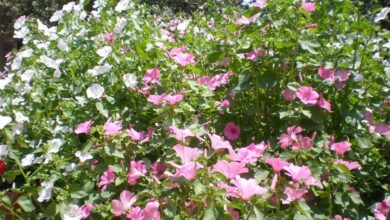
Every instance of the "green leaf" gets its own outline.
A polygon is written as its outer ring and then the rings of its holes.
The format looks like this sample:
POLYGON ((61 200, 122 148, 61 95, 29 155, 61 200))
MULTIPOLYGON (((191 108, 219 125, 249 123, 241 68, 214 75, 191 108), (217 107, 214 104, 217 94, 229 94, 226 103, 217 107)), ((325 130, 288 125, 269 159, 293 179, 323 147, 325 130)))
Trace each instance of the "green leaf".
POLYGON ((225 214, 224 210, 220 207, 210 206, 205 212, 205 214, 203 218, 203 220, 233 220, 233 217, 229 214, 225 214))
POLYGON ((363 204, 363 202, 359 194, 355 192, 353 192, 349 194, 351 199, 353 203, 358 204, 363 204))
POLYGON ((95 103, 96 108, 99 112, 101 114, 107 118, 108 118, 108 111, 106 110, 101 102, 96 102, 98 103, 95 103))
POLYGON ((303 115, 307 117, 307 118, 311 118, 312 116, 311 111, 309 110, 302 109, 301 111, 303 115))
POLYGON ((35 210, 35 208, 32 202, 25 196, 22 196, 18 198, 17 203, 25 212, 30 212, 34 210, 35 210))
POLYGON ((256 206, 254 206, 254 209, 252 213, 249 217, 249 220, 263 220, 264 218, 264 216, 256 206))
POLYGON ((85 197, 89 194, 83 190, 78 190, 71 193, 71 198, 80 199, 85 197))

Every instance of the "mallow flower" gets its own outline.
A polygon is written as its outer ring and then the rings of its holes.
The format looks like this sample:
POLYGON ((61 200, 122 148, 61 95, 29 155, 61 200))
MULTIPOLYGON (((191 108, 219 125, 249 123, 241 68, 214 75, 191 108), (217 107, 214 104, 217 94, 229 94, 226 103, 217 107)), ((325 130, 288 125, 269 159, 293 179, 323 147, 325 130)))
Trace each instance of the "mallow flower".
POLYGON ((345 141, 340 141, 342 142, 339 142, 331 144, 331 148, 330 149, 334 151, 339 155, 341 156, 344 155, 345 152, 351 150, 351 144, 349 142, 345 141))
POLYGON ((112 202, 113 212, 114 216, 118 217, 124 214, 128 214, 131 209, 133 204, 137 201, 138 197, 133 193, 127 190, 125 190, 121 192, 119 200, 113 199, 112 202))
POLYGON ((131 185, 136 185, 137 182, 139 178, 143 176, 146 172, 146 167, 143 161, 141 160, 139 161, 131 161, 130 164, 130 170, 128 174, 128 183, 131 185))
POLYGON ((89 133, 94 122, 91 120, 87 120, 89 121, 86 121, 78 125, 74 132, 77 134, 87 134, 89 133))
POLYGON ((240 127, 232 122, 230 122, 226 124, 224 130, 224 134, 227 138, 227 139, 231 140, 235 140, 239 138, 240 134, 240 127))
POLYGON ((114 171, 112 167, 109 167, 103 174, 100 178, 100 183, 99 181, 98 187, 101 187, 103 192, 105 190, 107 186, 115 181, 115 175, 114 171))
POLYGON ((229 162, 225 160, 221 160, 219 161, 213 165, 213 172, 218 172, 222 174, 228 179, 232 179, 236 177, 238 175, 249 172, 248 168, 245 167, 245 163, 239 162, 229 162))
POLYGON ((113 121, 112 123, 111 119, 108 119, 106 123, 104 125, 104 135, 109 136, 113 136, 119 133, 120 133, 121 129, 122 129, 121 122, 119 121, 113 121))

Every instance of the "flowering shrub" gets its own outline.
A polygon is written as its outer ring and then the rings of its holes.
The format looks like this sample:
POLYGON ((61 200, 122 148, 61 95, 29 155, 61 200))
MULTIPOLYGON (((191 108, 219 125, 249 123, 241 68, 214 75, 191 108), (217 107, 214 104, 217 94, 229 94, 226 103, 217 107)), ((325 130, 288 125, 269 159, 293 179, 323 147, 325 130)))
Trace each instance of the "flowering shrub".
POLYGON ((15 37, 23 39, 24 48, 8 56, 8 69, 0 79, 0 133, 1 137, 0 160, 1 190, 0 195, 2 214, 22 218, 105 219, 110 218, 149 219, 386 219, 389 213, 389 156, 389 66, 385 57, 389 51, 389 33, 379 33, 379 28, 366 17, 362 16, 350 1, 315 1, 271 0, 245 1, 246 7, 233 7, 218 1, 205 4, 210 13, 196 12, 189 18, 152 15, 146 6, 130 0, 96 0, 90 14, 84 10, 84 2, 67 4, 50 19, 55 25, 48 27, 38 20, 21 17, 15 24, 15 37))

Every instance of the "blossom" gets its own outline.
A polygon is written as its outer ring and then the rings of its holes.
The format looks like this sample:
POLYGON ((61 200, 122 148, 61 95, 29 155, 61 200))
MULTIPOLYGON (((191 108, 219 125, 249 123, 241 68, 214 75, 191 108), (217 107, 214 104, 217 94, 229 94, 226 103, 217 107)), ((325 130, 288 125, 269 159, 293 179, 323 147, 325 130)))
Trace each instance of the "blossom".
POLYGON ((324 109, 328 111, 329 112, 333 111, 331 109, 331 103, 325 99, 324 99, 322 95, 321 94, 318 100, 318 103, 317 103, 319 107, 324 109))
POLYGON ((92 207, 93 209, 93 204, 89 203, 90 204, 86 204, 80 207, 77 205, 72 204, 68 206, 68 207, 65 213, 63 214, 62 219, 65 220, 77 220, 86 219, 89 217, 92 207))
POLYGON ((235 192, 238 198, 240 198, 247 201, 251 199, 254 195, 264 195, 267 191, 265 188, 261 187, 257 184, 255 179, 246 179, 239 177, 241 176, 236 176, 231 182, 235 187, 236 188, 235 192))
POLYGON ((254 15, 253 16, 248 18, 244 16, 243 16, 235 21, 234 23, 237 25, 248 25, 255 22, 260 15, 260 13, 258 13, 254 15))
POLYGON ((283 168, 289 164, 289 163, 283 160, 278 157, 274 158, 266 158, 265 160, 267 164, 271 165, 273 170, 278 173, 283 170, 283 168))
POLYGON ((255 62, 264 54, 263 50, 256 48, 254 49, 250 52, 245 54, 245 58, 254 62, 255 62))
POLYGON ((144 139, 144 134, 135 130, 136 129, 131 128, 129 130, 128 128, 128 133, 132 141, 140 141, 144 139))
POLYGON ((159 79, 160 81, 160 69, 156 67, 157 68, 149 69, 147 70, 142 79, 142 80, 144 83, 146 85, 150 83, 155 84, 160 84, 159 79))
POLYGON ((218 172, 224 175, 226 178, 231 179, 232 179, 238 175, 242 174, 240 173, 245 173, 249 172, 248 168, 245 167, 245 163, 239 162, 229 162, 225 160, 221 160, 214 164, 213 169, 214 172, 218 172))
POLYGON ((123 74, 123 79, 125 86, 131 89, 135 89, 137 86, 137 78, 135 74, 125 74, 124 76, 123 74))
POLYGON ((203 151, 196 148, 192 148, 183 146, 178 144, 179 145, 175 145, 173 148, 178 156, 181 158, 183 164, 185 164, 193 161, 203 153, 203 151))
POLYGON ((369 128, 369 132, 371 133, 375 133, 386 136, 390 136, 390 126, 386 124, 373 124, 375 125, 370 125, 369 128))
POLYGON ((121 123, 122 122, 118 121, 111 122, 111 119, 108 119, 106 123, 104 125, 104 131, 105 129, 104 135, 109 136, 113 136, 117 134, 121 131, 122 128, 121 123))
POLYGON ((101 175, 99 185, 98 183, 98 187, 102 187, 102 191, 104 191, 108 185, 114 182, 115 180, 115 175, 114 171, 112 167, 108 167, 108 169, 101 175))
POLYGON ((168 96, 164 93, 160 95, 150 95, 147 99, 147 101, 156 105, 159 106, 163 103, 164 100, 165 102, 165 96, 168 96))
POLYGON ((177 55, 172 57, 175 62, 176 63, 184 67, 190 64, 195 64, 195 57, 193 53, 181 53, 177 55))
POLYGON ((250 6, 254 7, 263 8, 265 7, 268 0, 257 0, 250 6))
POLYGON ((12 118, 8 116, 4 116, 0 115, 0 129, 4 129, 5 126, 12 122, 12 118))
POLYGON ((88 120, 88 121, 82 123, 78 125, 74 132, 77 134, 87 134, 89 133, 94 122, 92 120, 88 120))
POLYGON ((97 54, 104 59, 108 57, 108 55, 112 52, 112 48, 109 46, 104 46, 104 47, 97 50, 97 54))
POLYGON ((104 40, 109 43, 111 43, 115 41, 115 33, 111 32, 112 33, 106 33, 104 36, 104 40))
POLYGON ((165 100, 168 104, 168 105, 172 106, 180 102, 184 97, 182 94, 170 95, 169 94, 164 97, 164 102, 165 100))
POLYGON ((162 175, 165 170, 165 166, 164 163, 160 162, 156 162, 152 164, 150 172, 153 176, 157 176, 158 177, 162 175))
POLYGON ((335 151, 337 154, 341 156, 344 155, 345 152, 351 150, 351 145, 350 143, 346 141, 341 141, 343 142, 339 142, 331 144, 331 150, 335 151))
POLYGON ((279 143, 282 149, 287 149, 287 147, 291 145, 297 140, 298 140, 299 133, 303 132, 302 131, 302 128, 298 126, 291 126, 293 127, 288 127, 287 132, 287 134, 282 134, 279 138, 279 143))
POLYGON ((335 83, 336 89, 340 90, 340 89, 344 88, 345 84, 345 83, 348 79, 350 75, 351 74, 349 70, 338 70, 337 72, 336 70, 335 77, 335 83))
POLYGON ((318 74, 323 80, 327 80, 332 81, 334 80, 335 74, 333 70, 331 69, 327 69, 323 66, 321 66, 318 70, 318 74))
POLYGON ((87 72, 93 76, 96 76, 104 74, 110 71, 112 67, 110 64, 105 63, 104 65, 100 66, 99 65, 94 67, 94 68, 88 70, 87 72))
POLYGON ((130 164, 130 170, 128 174, 128 183, 131 185, 135 185, 140 177, 144 175, 146 172, 146 167, 142 160, 138 161, 131 161, 130 164))
POLYGON ((310 87, 304 86, 303 86, 297 89, 296 96, 300 99, 302 103, 309 105, 313 105, 317 103, 317 99, 319 98, 319 94, 310 87))
POLYGON ((262 156, 265 150, 269 148, 269 145, 264 143, 265 142, 262 142, 258 144, 253 144, 253 143, 243 148, 238 148, 237 153, 235 152, 231 149, 229 149, 229 155, 232 160, 242 162, 246 164, 249 163, 254 163, 256 162, 258 158, 262 156))
POLYGON ((113 211, 114 216, 118 217, 122 215, 127 213, 131 208, 132 205, 137 201, 138 197, 133 193, 127 190, 125 190, 121 192, 120 196, 120 200, 115 200, 117 199, 112 200, 112 206, 114 210, 113 211))
POLYGON ((230 140, 235 140, 239 138, 240 134, 240 127, 237 125, 231 122, 230 122, 226 124, 224 130, 224 135, 230 140))
POLYGON ((350 218, 344 218, 340 215, 336 215, 330 220, 350 220, 350 218))
POLYGON ((294 101, 296 97, 296 92, 289 89, 284 89, 282 93, 283 98, 287 101, 290 102, 294 101))
POLYGON ((388 217, 390 213, 390 199, 388 198, 380 202, 375 204, 374 215, 376 220, 384 220, 388 219, 388 217))
POLYGON ((284 170, 288 172, 286 174, 289 176, 294 180, 292 181, 298 182, 302 181, 304 184, 308 186, 311 185, 317 186, 318 188, 322 188, 322 187, 321 183, 317 182, 312 175, 310 169, 306 166, 297 166, 291 163, 288 165, 283 167, 284 170))
POLYGON ((310 12, 314 12, 315 10, 315 3, 313 2, 307 2, 304 0, 303 0, 301 6, 304 10, 310 13, 310 12))
POLYGON ((185 129, 180 129, 173 125, 171 126, 169 126, 169 132, 172 134, 174 134, 176 139, 181 142, 185 142, 185 140, 187 137, 191 137, 194 136, 193 132, 187 128, 185 129))
POLYGON ((294 201, 302 198, 304 194, 305 194, 309 191, 305 189, 296 189, 288 187, 286 187, 284 191, 285 195, 287 195, 287 197, 286 199, 282 199, 282 203, 285 204, 289 204, 294 201))
POLYGON ((160 220, 159 203, 156 201, 151 201, 153 202, 148 202, 144 209, 140 212, 138 220, 160 220))
POLYGON ((167 171, 164 172, 167 177, 175 179, 182 177, 189 181, 191 181, 195 179, 196 175, 196 170, 197 170, 204 167, 200 164, 196 162, 189 162, 183 165, 178 165, 174 163, 170 162, 167 163, 169 164, 175 168, 176 168, 176 172, 177 173, 173 174, 167 171))
POLYGON ((2 177, 5 171, 6 167, 6 165, 4 161, 0 159, 0 177, 2 177))
POLYGON ((8 146, 6 145, 0 145, 0 158, 3 158, 7 156, 8 152, 8 146))
POLYGON ((86 91, 88 99, 89 98, 94 99, 98 99, 102 97, 104 93, 105 89, 101 85, 97 84, 92 84, 92 86, 88 87, 86 91))
POLYGON ((38 194, 38 198, 36 199, 40 202, 47 201, 51 199, 52 194, 52 190, 54 186, 55 179, 50 179, 52 180, 42 182, 41 185, 43 187, 41 191, 38 194))
POLYGON ((197 79, 197 82, 202 85, 205 85, 209 90, 213 91, 217 88, 219 87, 227 84, 229 79, 233 74, 233 72, 229 71, 228 72, 219 74, 216 75, 211 77, 209 76, 203 76, 197 79))
POLYGON ((357 162, 352 162, 339 159, 337 159, 336 161, 335 159, 335 164, 341 164, 345 166, 351 171, 355 169, 360 169, 361 167, 361 165, 357 162))
POLYGON ((21 160, 21 164, 23 167, 32 165, 33 161, 34 163, 35 155, 33 154, 28 154, 21 160))
POLYGON ((232 149, 232 147, 228 141, 224 141, 221 136, 214 134, 213 135, 207 134, 209 137, 211 141, 211 148, 215 150, 224 149, 232 149))
POLYGON ((88 160, 93 159, 93 156, 90 154, 79 151, 78 150, 75 154, 75 156, 79 158, 80 162, 82 163, 88 160))

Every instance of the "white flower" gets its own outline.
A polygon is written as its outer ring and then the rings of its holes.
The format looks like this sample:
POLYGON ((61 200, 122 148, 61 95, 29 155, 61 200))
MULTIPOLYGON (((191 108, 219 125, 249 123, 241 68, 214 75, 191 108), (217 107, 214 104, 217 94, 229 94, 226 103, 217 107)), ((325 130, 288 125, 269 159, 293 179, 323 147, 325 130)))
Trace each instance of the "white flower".
POLYGON ((81 152, 82 151, 77 151, 75 154, 75 156, 79 158, 80 162, 82 163, 93 158, 94 157, 90 154, 81 152))
POLYGON ((30 82, 35 73, 35 71, 30 69, 26 70, 23 74, 22 73, 20 77, 22 81, 29 82, 30 82))
POLYGON ((13 105, 18 105, 24 102, 25 100, 24 99, 20 97, 17 97, 15 98, 11 101, 12 106, 13 105))
POLYGON ((71 163, 67 165, 65 169, 66 172, 70 172, 74 170, 78 167, 78 165, 74 163, 71 163))
POLYGON ((27 18, 26 16, 22 16, 20 17, 15 21, 14 25, 14 29, 17 30, 18 30, 24 26, 26 22, 27 18))
POLYGON ((135 74, 126 74, 123 76, 123 80, 126 87, 133 89, 135 89, 137 85, 137 78, 135 74))
POLYGON ((90 74, 93 76, 97 76, 108 72, 111 70, 112 66, 109 64, 105 63, 104 65, 100 66, 96 66, 92 69, 89 69, 88 72, 90 74))
POLYGON ((75 97, 78 103, 83 106, 84 105, 88 102, 87 101, 85 97, 81 96, 77 96, 75 97))
POLYGON ((41 55, 39 59, 39 62, 45 64, 47 67, 55 69, 58 69, 63 60, 61 59, 55 60, 46 56, 47 55, 41 55))
POLYGON ((386 19, 388 13, 390 13, 390 7, 384 7, 375 17, 374 22, 378 23, 380 21, 386 19))
POLYGON ((46 36, 53 40, 58 38, 57 33, 56 35, 57 27, 55 26, 49 28, 45 25, 38 19, 37 21, 38 25, 38 30, 44 34, 46 36))
POLYGON ((32 165, 34 161, 35 157, 35 155, 33 154, 29 154, 27 155, 21 160, 21 164, 23 167, 32 165))
POLYGON ((66 4, 65 4, 62 9, 63 11, 67 12, 71 12, 74 6, 75 6, 75 2, 70 2, 66 4))
POLYGON ((5 157, 7 156, 8 152, 8 146, 6 145, 0 145, 0 158, 5 157))
POLYGON ((0 79, 0 90, 4 90, 7 85, 11 82, 13 75, 12 73, 11 75, 9 75, 5 78, 4 79, 0 79))
POLYGON ((108 57, 108 55, 112 52, 112 48, 109 46, 105 46, 102 48, 97 50, 97 54, 104 59, 108 57))
POLYGON ((22 123, 28 121, 30 120, 22 113, 20 112, 13 111, 15 115, 15 121, 19 123, 22 123))
POLYGON ((7 125, 12 122, 12 118, 8 116, 4 116, 0 115, 0 129, 2 129, 7 125))
POLYGON ((41 186, 44 188, 39 192, 39 196, 37 200, 40 202, 47 201, 51 199, 52 193, 52 189, 54 185, 55 179, 51 179, 50 181, 45 181, 41 183, 41 186))
POLYGON ((19 52, 20 56, 23 58, 28 58, 32 56, 33 50, 32 49, 29 49, 25 50, 21 52, 19 52))
MULTIPOLYGON (((21 29, 17 30, 15 30, 14 34, 14 38, 20 39, 24 39, 30 31, 28 27, 23 26, 21 29)), ((24 40, 23 43, 25 42, 24 40)))
POLYGON ((11 65, 11 70, 17 70, 19 69, 21 65, 23 60, 22 57, 17 56, 17 57, 14 58, 11 65))
POLYGON ((119 1, 115 8, 115 11, 119 12, 119 13, 123 11, 127 10, 130 2, 130 0, 123 0, 119 1))
POLYGON ((123 29, 126 25, 127 24, 127 20, 125 18, 121 17, 119 18, 117 18, 117 22, 114 28, 113 32, 116 34, 117 34, 121 33, 123 29))
POLYGON ((58 153, 58 152, 60 148, 65 142, 63 139, 60 139, 56 138, 58 139, 53 139, 48 141, 48 153, 58 153))
POLYGON ((62 220, 79 220, 83 219, 83 213, 81 207, 77 206, 79 205, 70 204, 67 209, 62 216, 62 220))
POLYGON ((102 97, 104 93, 105 89, 101 86, 98 84, 94 84, 88 88, 86 92, 87 93, 87 97, 93 99, 98 99, 102 97))
POLYGON ((186 20, 182 22, 177 25, 177 30, 181 32, 185 31, 187 28, 190 22, 189 20, 186 20))
POLYGON ((63 15, 63 11, 61 10, 57 10, 59 11, 55 11, 50 19, 50 22, 55 22, 59 21, 62 17, 63 15))
POLYGON ((57 45, 58 49, 64 52, 69 51, 68 43, 64 40, 60 38, 58 41, 57 45))

